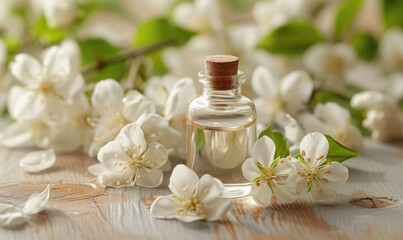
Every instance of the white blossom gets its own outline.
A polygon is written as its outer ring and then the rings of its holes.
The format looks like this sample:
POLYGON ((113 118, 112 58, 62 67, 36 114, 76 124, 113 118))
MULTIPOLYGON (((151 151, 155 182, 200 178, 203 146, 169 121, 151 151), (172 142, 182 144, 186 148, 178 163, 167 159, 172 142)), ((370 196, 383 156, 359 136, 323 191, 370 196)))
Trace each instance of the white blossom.
POLYGON ((173 194, 166 196, 159 196, 152 204, 150 212, 153 217, 160 218, 166 218, 170 219, 175 218, 184 222, 191 222, 201 220, 213 221, 217 220, 223 216, 228 212, 231 203, 230 199, 223 198, 219 197, 223 190, 223 185, 221 181, 208 174, 204 175, 199 179, 195 172, 186 166, 181 164, 175 167, 172 173, 170 180, 169 188, 173 194))
POLYGON ((301 194, 305 191, 311 192, 315 200, 319 202, 326 202, 334 199, 337 194, 332 188, 327 185, 332 184, 340 184, 345 183, 348 178, 348 169, 344 166, 337 162, 326 162, 329 149, 329 144, 325 136, 320 133, 317 132, 306 135, 302 140, 300 146, 300 157, 297 159, 289 157, 289 161, 294 164, 294 169, 290 174, 286 181, 286 187, 289 192, 297 195, 301 194))
POLYGON ((47 185, 46 189, 40 193, 36 193, 31 195, 25 204, 23 208, 21 208, 8 204, 0 203, 0 227, 9 228, 15 228, 25 224, 29 217, 30 216, 38 213, 44 209, 49 198, 50 192, 50 185, 47 185))
POLYGON ((313 82, 307 73, 302 71, 295 71, 288 74, 281 79, 277 78, 271 71, 264 67, 258 66, 253 73, 252 80, 252 88, 258 96, 254 101, 258 114, 258 123, 262 123, 266 125, 270 123, 276 123, 282 126, 286 114, 295 115, 306 108, 306 104, 309 100, 313 90, 313 82))
POLYGON ((177 80, 176 78, 170 75, 166 75, 161 77, 159 76, 154 76, 150 78, 149 78, 145 84, 144 95, 153 102, 156 108, 157 113, 162 113, 167 101, 168 97, 173 86, 177 80))
POLYGON ((314 110, 314 114, 306 113, 302 114, 297 118, 305 131, 306 132, 319 132, 330 135, 337 141, 348 148, 356 150, 362 149, 363 145, 363 138, 361 133, 358 128, 351 123, 351 119, 350 112, 336 103, 332 102, 325 103, 320 103, 315 106, 314 110))
POLYGON ((94 140, 89 149, 89 156, 95 156, 101 147, 105 145, 109 141, 113 140, 122 128, 128 124, 134 122, 140 126, 144 132, 146 138, 148 142, 154 141, 159 142, 168 147, 173 146, 181 133, 170 127, 168 121, 159 115, 155 114, 155 108, 154 104, 140 93, 136 91, 131 91, 124 96, 122 88, 116 80, 108 79, 97 83, 92 94, 91 101, 94 110, 93 117, 88 119, 91 126, 95 128, 94 140))
POLYGON ((266 136, 262 136, 255 144, 252 151, 252 158, 248 158, 242 165, 242 172, 246 179, 253 183, 251 190, 251 194, 256 203, 266 206, 278 203, 286 203, 294 201, 296 197, 288 192, 285 188, 285 181, 288 175, 292 170, 292 166, 288 164, 288 158, 280 158, 274 159, 276 147, 272 139, 266 136))
POLYGON ((39 172, 47 169, 53 166, 56 160, 56 156, 54 151, 53 149, 49 149, 47 150, 31 152, 23 156, 20 160, 19 164, 21 168, 28 172, 39 172))
POLYGON ((50 26, 55 27, 66 27, 70 25, 74 20, 76 16, 77 8, 75 0, 62 0, 64 1, 56 0, 42 0, 41 5, 42 3, 42 9, 45 16, 50 26))
MULTIPOLYGON (((342 43, 337 44, 323 43, 318 43, 309 48, 304 54, 303 58, 303 62, 306 68, 316 76, 314 77, 320 80, 343 81, 345 72, 355 61, 355 54, 353 49, 349 45, 342 43)), ((334 83, 329 83, 332 85, 337 85, 334 83)))
POLYGON ((366 111, 366 117, 363 121, 362 125, 372 131, 372 138, 379 140, 384 141, 392 139, 400 139, 403 135, 403 122, 399 115, 399 111, 396 100, 385 94, 375 91, 366 91, 354 95, 351 100, 351 106, 358 109, 362 109, 366 111))
POLYGON ((80 98, 80 95, 84 95, 84 81, 82 76, 78 73, 72 72, 70 62, 68 56, 64 50, 58 47, 53 47, 45 52, 42 64, 32 57, 26 54, 18 54, 15 58, 15 62, 10 64, 10 69, 14 77, 21 82, 24 86, 15 86, 10 89, 8 100, 8 109, 12 118, 19 122, 27 122, 39 120, 52 121, 59 120, 65 113, 64 106, 73 104, 76 98, 80 98))
POLYGON ((98 159, 107 170, 98 175, 98 182, 105 186, 118 187, 116 188, 133 186, 135 185, 152 188, 160 185, 163 179, 163 172, 159 168, 163 166, 168 160, 168 156, 166 148, 161 143, 153 142, 147 145, 143 132, 134 122, 124 127, 117 136, 115 140, 109 142, 101 148, 98 154, 98 159))
POLYGON ((386 31, 382 38, 380 42, 379 49, 380 56, 382 65, 386 71, 390 72, 399 71, 403 71, 403 45, 401 44, 403 40, 403 30, 400 28, 393 28, 387 31, 386 31))

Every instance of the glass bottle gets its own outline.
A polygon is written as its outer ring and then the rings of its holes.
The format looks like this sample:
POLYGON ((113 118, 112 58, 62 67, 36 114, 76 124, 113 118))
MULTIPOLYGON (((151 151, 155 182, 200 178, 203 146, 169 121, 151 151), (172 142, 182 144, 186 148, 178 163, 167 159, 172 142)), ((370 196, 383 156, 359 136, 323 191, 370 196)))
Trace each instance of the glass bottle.
POLYGON ((190 102, 187 115, 187 165, 193 169, 198 175, 209 174, 221 180, 224 184, 224 191, 222 196, 233 198, 246 196, 250 194, 250 188, 251 184, 245 179, 242 173, 242 165, 245 160, 250 157, 253 145, 256 140, 256 111, 253 102, 249 99, 241 95, 241 84, 246 80, 243 72, 238 70, 238 58, 233 56, 219 55, 206 57, 206 72, 199 72, 199 80, 204 86, 203 94, 190 102), (214 62, 208 60, 213 58, 221 60, 214 62))

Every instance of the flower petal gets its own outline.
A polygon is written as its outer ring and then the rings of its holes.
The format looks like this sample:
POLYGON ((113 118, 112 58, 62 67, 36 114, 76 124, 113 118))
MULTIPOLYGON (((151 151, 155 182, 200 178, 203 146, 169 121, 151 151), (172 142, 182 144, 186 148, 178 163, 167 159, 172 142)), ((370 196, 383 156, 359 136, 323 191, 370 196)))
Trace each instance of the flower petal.
POLYGON ((21 209, 17 207, 8 204, 0 203, 0 227, 13 228, 20 226, 25 223, 27 219, 21 209))
POLYGON ((27 124, 12 123, 0 132, 0 144, 5 147, 10 148, 24 147, 33 146, 35 145, 34 141, 34 134, 33 130, 26 125, 27 124))
POLYGON ((329 131, 328 126, 322 122, 319 118, 312 114, 308 113, 303 113, 298 116, 298 120, 299 122, 302 126, 306 133, 314 132, 321 132, 325 133, 329 131))
POLYGON ((164 116, 169 120, 174 119, 172 118, 177 118, 181 119, 186 116, 188 102, 189 103, 193 98, 197 97, 197 94, 193 78, 182 78, 175 83, 171 90, 166 103, 164 110, 164 116))
POLYGON ((314 200, 318 202, 328 202, 332 201, 336 198, 337 194, 338 193, 331 188, 325 183, 321 181, 315 180, 312 183, 311 190, 312 191, 310 191, 313 196, 314 200))
POLYGON ((63 48, 61 48, 58 46, 53 46, 46 50, 44 55, 43 58, 43 66, 46 70, 50 80, 54 79, 53 80, 56 85, 57 81, 57 78, 54 76, 66 75, 70 73, 71 71, 71 67, 69 57, 68 55, 63 48))
POLYGON ((279 82, 278 78, 273 74, 270 70, 263 66, 258 66, 254 71, 252 77, 252 88, 257 95, 260 96, 267 97, 265 96, 277 95, 279 82))
POLYGON ((297 171, 293 171, 288 177, 285 185, 288 191, 292 194, 299 195, 305 191, 307 186, 307 181, 306 177, 303 177, 299 175, 297 171))
POLYGON ((222 193, 224 187, 222 182, 219 179, 215 178, 208 174, 206 174, 201 177, 199 182, 199 186, 196 190, 196 195, 198 196, 199 200, 203 202, 207 202, 211 200, 216 200, 218 196, 222 193))
POLYGON ((83 93, 84 91, 85 83, 84 79, 82 75, 78 73, 71 73, 67 75, 66 76, 63 83, 58 86, 57 86, 56 90, 58 94, 63 97, 67 104, 73 104, 75 99, 79 93, 83 93))
POLYGON ((39 193, 35 193, 30 196, 28 200, 25 204, 23 209, 22 210, 24 214, 29 215, 37 214, 38 213, 44 209, 48 201, 50 194, 50 185, 47 185, 47 186, 43 192, 39 193))
POLYGON ((257 113, 257 122, 265 125, 266 126, 268 124, 273 122, 275 118, 275 114, 274 109, 273 109, 268 105, 270 104, 268 98, 266 97, 257 97, 259 98, 255 98, 253 101, 255 105, 257 113))
POLYGON ((208 201, 204 202, 204 206, 206 213, 207 217, 206 221, 214 221, 219 219, 225 215, 228 211, 231 205, 231 200, 226 198, 213 198, 208 201))
POLYGON ((271 204, 272 196, 273 196, 270 188, 266 182, 263 182, 259 185, 261 186, 257 186, 256 184, 253 184, 251 187, 251 194, 255 202, 259 204, 264 206, 268 206, 271 204))
POLYGON ((152 142, 159 142, 168 148, 174 146, 177 140, 181 137, 181 133, 170 126, 169 125, 169 121, 161 116, 157 114, 151 114, 147 115, 144 115, 138 119, 136 123, 140 126, 144 133, 145 137, 149 143, 152 142))
POLYGON ((46 99, 44 95, 39 92, 34 90, 30 90, 19 86, 15 86, 10 89, 7 102, 8 106, 8 110, 12 118, 17 120, 20 122, 30 122, 38 120, 41 116, 46 106, 46 99))
POLYGON ((104 186, 118 188, 129 187, 134 186, 135 182, 134 183, 135 172, 131 170, 122 171, 116 172, 110 171, 108 170, 99 175, 97 179, 100 184, 104 186))
POLYGON ((53 166, 56 160, 56 156, 54 151, 53 149, 49 149, 47 150, 31 152, 22 157, 19 163, 20 167, 24 169, 25 171, 30 172, 37 172, 45 170, 53 166))
POLYGON ((98 176, 104 172, 108 170, 108 169, 103 166, 102 164, 98 163, 96 164, 90 165, 88 168, 89 173, 95 176, 98 176))
POLYGON ((318 166, 322 164, 326 159, 329 149, 329 143, 324 135, 318 132, 314 132, 316 133, 311 133, 305 136, 302 140, 300 146, 300 151, 305 153, 304 158, 306 163, 310 165, 311 166, 318 166))
POLYGON ((305 108, 305 105, 309 100, 313 91, 313 82, 309 75, 303 71, 295 71, 290 73, 283 78, 281 82, 280 89, 280 93, 281 97, 287 104, 287 108, 288 112, 292 115, 305 108))
POLYGON ((202 216, 194 215, 175 215, 175 218, 183 222, 187 222, 187 223, 196 221, 203 220, 203 217, 202 216))
POLYGON ((14 77, 21 82, 28 86, 32 87, 37 85, 41 76, 42 67, 40 63, 34 58, 26 54, 17 54, 14 62, 10 63, 10 70, 14 77))
POLYGON ((144 158, 145 162, 143 165, 149 168, 159 168, 161 167, 167 162, 168 158, 168 154, 167 150, 164 145, 155 142, 151 142, 153 143, 149 144, 146 152, 144 158))
POLYGON ((123 89, 116 80, 111 79, 107 79, 99 82, 95 85, 94 90, 91 96, 91 101, 94 108, 96 112, 102 116, 108 116, 115 115, 118 111, 119 113, 121 108, 122 104, 123 94, 123 89))
POLYGON ((169 196, 160 196, 155 199, 151 206, 150 213, 153 217, 158 218, 162 218, 171 219, 175 217, 176 213, 176 211, 182 208, 184 208, 183 207, 180 202, 174 199, 173 199, 172 195, 167 195, 169 196))
POLYGON ((299 197, 295 195, 290 193, 286 188, 284 185, 279 185, 277 184, 273 186, 273 190, 275 195, 276 200, 272 200, 272 202, 276 202, 280 204, 285 204, 294 202, 294 201, 299 197))
POLYGON ((122 113, 125 118, 126 119, 130 121, 134 122, 141 116, 146 114, 146 115, 155 113, 156 109, 154 103, 148 99, 143 95, 137 91, 132 91, 124 97, 123 102, 123 106, 122 113))
POLYGON ((158 169, 151 169, 144 167, 140 167, 137 172, 136 175, 136 185, 149 188, 153 188, 157 187, 162 183, 163 179, 163 174, 162 170, 158 169))
POLYGON ((139 155, 143 154, 146 149, 147 149, 147 145, 146 141, 144 137, 144 134, 140 127, 138 127, 136 123, 131 123, 122 128, 120 132, 114 141, 118 141, 124 148, 129 148, 130 150, 134 148, 136 148, 136 154, 139 155))
POLYGON ((287 121, 285 127, 284 125, 285 136, 289 142, 290 141, 292 143, 299 143, 302 139, 304 135, 304 133, 297 121, 292 117, 288 114, 286 116, 287 121))
POLYGON ((127 155, 126 154, 122 145, 117 141, 113 141, 109 142, 99 150, 97 157, 104 167, 111 171, 117 172, 123 170, 123 166, 127 165, 127 161, 123 157, 127 155))
POLYGON ((276 147, 272 139, 266 136, 263 136, 263 137, 257 140, 253 147, 252 154, 252 158, 256 160, 265 168, 269 168, 271 164, 274 159, 275 151, 276 151, 276 147))
POLYGON ((242 172, 245 178, 249 180, 251 182, 257 177, 261 176, 262 173, 258 167, 257 168, 256 160, 252 158, 247 158, 249 159, 245 160, 242 166, 242 172))
POLYGON ((322 119, 326 122, 330 124, 335 127, 342 127, 349 123, 350 116, 350 112, 348 110, 333 102, 328 102, 326 103, 320 103, 315 106, 314 113, 316 116, 322 119))
POLYGON ((199 178, 195 172, 191 169, 185 165, 181 164, 178 164, 173 170, 171 175, 170 180, 169 186, 168 186, 172 193, 182 198, 189 198, 193 193, 193 192, 196 188, 198 181, 199 183, 199 178))
POLYGON ((318 171, 319 176, 329 181, 330 184, 342 184, 346 182, 349 176, 347 167, 344 166, 338 162, 332 162, 329 164, 327 164, 320 168, 318 171))

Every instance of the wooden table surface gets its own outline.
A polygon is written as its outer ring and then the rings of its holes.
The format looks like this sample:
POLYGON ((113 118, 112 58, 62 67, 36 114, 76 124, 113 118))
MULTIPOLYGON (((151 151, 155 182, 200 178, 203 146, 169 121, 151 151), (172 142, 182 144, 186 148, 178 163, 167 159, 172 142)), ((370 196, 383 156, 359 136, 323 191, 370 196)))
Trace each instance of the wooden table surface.
POLYGON ((217 222, 199 222, 187 224, 174 220, 153 219, 149 213, 150 205, 156 196, 168 194, 167 183, 169 179, 169 173, 165 173, 163 185, 155 189, 136 187, 128 189, 105 189, 95 184, 94 177, 88 173, 87 167, 97 162, 83 154, 58 154, 55 166, 41 173, 33 174, 24 172, 18 165, 18 161, 28 151, 0 149, 0 202, 22 206, 32 193, 43 191, 47 183, 51 184, 50 198, 46 209, 38 215, 32 217, 27 224, 17 230, 0 229, 0 239, 94 239, 98 240, 109 239, 261 239, 403 239, 403 206, 401 202, 403 198, 403 143, 383 144, 367 139, 366 148, 359 158, 351 159, 344 163, 349 169, 350 176, 346 184, 338 187, 339 195, 334 204, 328 205, 313 204, 310 200, 300 200, 292 204, 265 208, 256 205, 251 197, 233 200, 229 213, 217 222))

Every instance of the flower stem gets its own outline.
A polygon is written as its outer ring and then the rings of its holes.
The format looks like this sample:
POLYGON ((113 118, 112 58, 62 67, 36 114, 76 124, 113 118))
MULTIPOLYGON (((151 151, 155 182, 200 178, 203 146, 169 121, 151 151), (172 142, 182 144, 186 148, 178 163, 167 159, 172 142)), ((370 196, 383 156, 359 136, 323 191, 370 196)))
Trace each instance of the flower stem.
POLYGON ((90 73, 94 71, 101 70, 107 66, 118 62, 124 61, 128 59, 134 58, 145 55, 146 54, 163 48, 174 44, 176 40, 172 39, 167 39, 169 40, 162 41, 145 47, 141 49, 136 49, 108 59, 101 59, 90 65, 82 69, 81 73, 86 74, 90 73))

